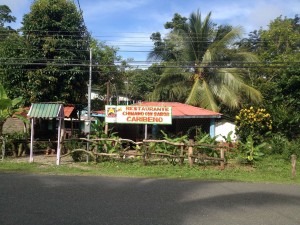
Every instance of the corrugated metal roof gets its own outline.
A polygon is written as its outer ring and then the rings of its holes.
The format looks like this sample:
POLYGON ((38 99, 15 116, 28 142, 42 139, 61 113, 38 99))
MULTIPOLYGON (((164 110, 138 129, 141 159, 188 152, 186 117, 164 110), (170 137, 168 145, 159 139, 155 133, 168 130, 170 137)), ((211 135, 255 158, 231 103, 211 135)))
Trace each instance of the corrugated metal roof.
POLYGON ((51 119, 56 118, 58 117, 63 105, 62 104, 52 103, 33 103, 29 111, 28 116, 32 118, 40 118, 51 119))
POLYGON ((189 105, 177 102, 141 102, 135 105, 152 106, 163 106, 172 107, 172 117, 175 118, 219 118, 223 115, 222 114, 209 110, 202 108, 189 105))
POLYGON ((70 116, 71 118, 71 115, 75 108, 74 106, 66 106, 65 105, 64 110, 65 117, 69 118, 70 116))

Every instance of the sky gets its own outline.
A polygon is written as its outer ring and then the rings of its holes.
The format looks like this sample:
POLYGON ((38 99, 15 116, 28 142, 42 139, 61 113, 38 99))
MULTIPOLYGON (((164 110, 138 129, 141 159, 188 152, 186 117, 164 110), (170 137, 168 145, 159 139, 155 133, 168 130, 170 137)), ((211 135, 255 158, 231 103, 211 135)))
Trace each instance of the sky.
MULTIPOLYGON (((87 28, 94 38, 104 42, 110 46, 119 47, 118 55, 125 59, 132 58, 136 61, 146 61, 148 52, 153 46, 150 37, 153 32, 160 32, 165 35, 168 31, 164 29, 164 24, 172 19, 174 14, 178 13, 183 16, 188 17, 193 12, 200 11, 203 19, 211 11, 213 22, 219 25, 243 26, 245 38, 251 31, 266 27, 270 22, 281 15, 284 17, 293 18, 296 14, 300 14, 300 0, 74 0, 74 2, 82 11, 87 28)), ((17 18, 17 22, 9 25, 16 29, 20 28, 23 15, 30 12, 30 6, 34 0, 0 0, 0 5, 8 5, 12 11, 11 14, 17 18)))

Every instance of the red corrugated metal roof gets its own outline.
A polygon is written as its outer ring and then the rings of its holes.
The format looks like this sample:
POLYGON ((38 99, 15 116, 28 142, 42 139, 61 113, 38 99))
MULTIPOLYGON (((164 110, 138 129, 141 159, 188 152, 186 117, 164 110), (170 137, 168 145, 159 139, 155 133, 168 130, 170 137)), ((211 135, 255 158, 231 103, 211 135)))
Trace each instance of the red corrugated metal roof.
POLYGON ((177 102, 141 102, 134 105, 153 106, 163 106, 172 107, 172 117, 183 118, 219 118, 223 115, 222 114, 212 111, 206 109, 193 106, 177 102))
POLYGON ((28 110, 29 112, 30 107, 25 107, 21 109, 20 110, 20 111, 15 112, 13 116, 14 117, 16 117, 16 115, 21 116, 25 118, 27 118, 28 110))
POLYGON ((64 106, 64 111, 65 117, 69 118, 71 115, 75 107, 73 106, 64 106))

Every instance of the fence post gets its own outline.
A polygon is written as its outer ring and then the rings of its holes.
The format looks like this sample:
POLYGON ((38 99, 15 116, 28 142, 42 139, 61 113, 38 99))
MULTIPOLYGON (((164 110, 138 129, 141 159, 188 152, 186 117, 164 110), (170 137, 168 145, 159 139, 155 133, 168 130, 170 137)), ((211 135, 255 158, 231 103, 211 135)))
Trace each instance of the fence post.
POLYGON ((292 178, 295 178, 296 176, 296 158, 297 158, 295 154, 294 154, 292 155, 291 156, 292 170, 292 178))
POLYGON ((142 155, 143 163, 144 166, 147 165, 147 160, 146 162, 147 154, 147 147, 145 142, 143 141, 142 145, 142 149, 143 157, 142 155))
POLYGON ((193 155, 193 151, 194 141, 193 139, 189 139, 188 152, 188 157, 189 165, 192 166, 193 166, 194 160, 192 156, 193 155))
POLYGON ((183 143, 181 143, 182 145, 180 147, 180 154, 179 159, 180 165, 183 165, 184 161, 184 147, 183 143))
POLYGON ((222 147, 221 146, 220 152, 220 156, 222 160, 221 159, 220 166, 221 170, 224 170, 225 168, 225 149, 222 147))
POLYGON ((1 135, 2 147, 1 145, 2 151, 2 161, 4 161, 5 153, 5 148, 6 148, 5 144, 6 142, 5 137, 2 137, 1 135))

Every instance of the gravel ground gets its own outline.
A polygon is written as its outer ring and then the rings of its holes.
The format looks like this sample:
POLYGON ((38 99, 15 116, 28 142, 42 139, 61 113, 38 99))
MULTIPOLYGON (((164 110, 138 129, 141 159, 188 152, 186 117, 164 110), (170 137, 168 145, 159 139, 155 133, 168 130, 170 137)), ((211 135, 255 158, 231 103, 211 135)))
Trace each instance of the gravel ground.
MULTIPOLYGON (((50 155, 43 154, 39 154, 37 155, 33 155, 34 162, 45 164, 56 164, 56 154, 50 155)), ((27 156, 17 157, 13 157, 9 156, 4 158, 5 161, 23 162, 29 162, 29 155, 25 155, 27 156)), ((72 163, 74 162, 71 157, 72 156, 65 156, 67 157, 62 157, 60 162, 62 163, 60 164, 67 164, 72 163)))

